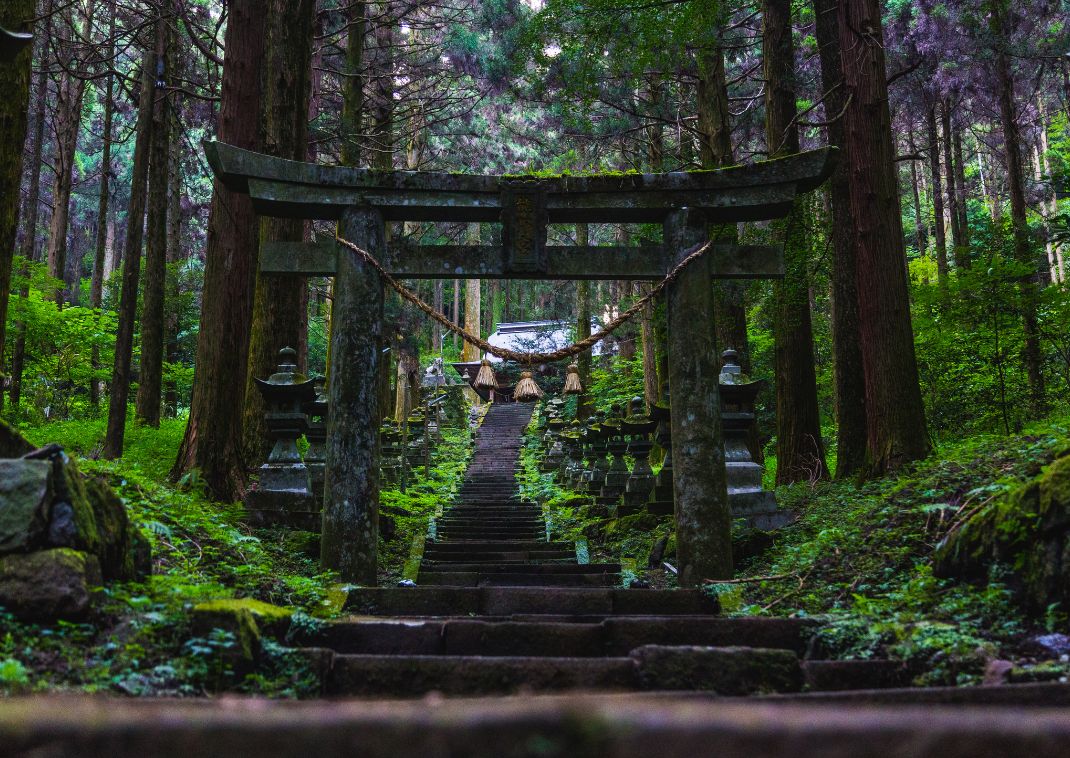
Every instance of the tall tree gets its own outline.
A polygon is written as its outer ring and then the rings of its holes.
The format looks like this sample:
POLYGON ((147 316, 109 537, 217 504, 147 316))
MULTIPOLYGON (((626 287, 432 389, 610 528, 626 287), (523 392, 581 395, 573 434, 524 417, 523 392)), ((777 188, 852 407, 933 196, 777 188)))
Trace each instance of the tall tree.
POLYGON ((153 105, 152 139, 149 160, 148 208, 142 293, 140 369, 134 415, 140 422, 153 427, 159 427, 161 411, 165 322, 165 298, 168 232, 167 218, 171 160, 171 110, 167 87, 172 78, 171 67, 173 60, 171 49, 172 35, 168 27, 169 14, 161 16, 159 23, 165 26, 164 43, 156 62, 156 83, 159 93, 153 105))
POLYGON ((103 453, 104 457, 114 459, 122 456, 123 452, 130 384, 140 266, 144 233, 144 223, 155 101, 157 94, 155 73, 157 62, 162 56, 165 48, 166 29, 162 19, 157 18, 155 25, 155 40, 148 42, 141 64, 139 102, 125 246, 112 377, 110 388, 108 421, 103 453))
POLYGON ((56 302, 62 305, 64 301, 77 302, 76 282, 69 281, 67 261, 71 194, 73 185, 77 145, 80 132, 86 79, 77 72, 76 41, 82 21, 91 28, 93 4, 89 4, 89 18, 81 19, 78 3, 70 3, 61 10, 60 16, 68 30, 57 47, 57 57, 61 70, 58 83, 54 122, 55 146, 55 177, 53 189, 53 208, 47 250, 48 269, 50 276, 65 283, 55 294, 56 302))
MULTIPOLYGON (((811 223, 807 198, 797 198, 787 219, 775 224, 784 239, 785 277, 774 284, 774 308, 775 374, 777 409, 777 484, 828 478, 824 447, 821 435, 810 307, 808 261, 810 248, 808 227, 811 223)), ((775 157, 797 153, 800 149, 794 81, 795 54, 790 0, 764 0, 762 5, 763 21, 763 59, 765 83, 766 139, 770 156, 775 157)))
MULTIPOLYGON (((311 89, 311 64, 315 0, 272 0, 268 7, 268 23, 264 67, 265 86, 262 107, 263 152, 292 160, 305 160, 308 144, 308 112, 311 89)), ((280 348, 294 347, 302 357, 307 354, 307 284, 305 278, 264 275, 258 269, 256 276, 243 420, 246 454, 250 460, 261 460, 268 453, 263 399, 252 382, 274 372, 280 348)), ((301 220, 266 218, 261 221, 260 245, 276 241, 301 241, 304 237, 304 224, 301 220)))
MULTIPOLYGON (((90 290, 90 308, 101 309, 103 300, 104 268, 106 264, 111 193, 112 163, 111 157, 114 110, 114 75, 108 70, 102 83, 103 89, 104 111, 102 121, 102 142, 100 180, 96 225, 94 260, 90 290)), ((116 29, 116 8, 114 0, 110 0, 107 7, 109 29, 105 63, 109 67, 114 66, 116 29)), ((100 383, 95 375, 90 382, 90 401, 93 406, 99 405, 100 383)), ((95 342, 91 349, 91 366, 95 372, 100 367, 99 347, 95 342)))
POLYGON ((859 337, 864 380, 867 442, 865 471, 873 475, 892 470, 928 454, 931 447, 926 428, 911 324, 900 201, 895 170, 895 150, 891 128, 881 12, 879 0, 841 0, 835 8, 839 54, 845 101, 843 112, 848 185, 855 251, 859 337))
MULTIPOLYGON (((700 164, 703 169, 715 169, 734 165, 734 159, 731 130, 731 115, 725 70, 724 52, 719 41, 720 30, 715 30, 713 35, 719 39, 717 45, 700 53, 697 60, 698 70, 697 102, 700 151, 700 164)), ((714 284, 716 314, 717 342, 719 349, 733 348, 740 354, 740 364, 745 372, 750 372, 751 364, 746 315, 746 284, 735 280, 722 280, 714 284)), ((734 225, 712 231, 720 242, 733 244, 737 239, 737 231, 734 225)))
POLYGON ((948 273, 948 262, 944 206, 943 199, 943 186, 940 159, 940 139, 937 124, 937 106, 934 102, 929 107, 926 114, 928 135, 928 145, 935 237, 935 248, 938 278, 942 284, 946 284, 948 273))
MULTIPOLYGON (((230 191, 216 179, 209 216, 201 316, 189 421, 172 474, 175 478, 192 469, 198 469, 210 495, 219 500, 231 501, 245 488, 245 461, 242 449, 242 423, 258 244, 258 222, 248 196, 230 191)), ((252 150, 260 149, 261 68, 263 63, 266 17, 258 0, 233 0, 229 5, 217 138, 225 143, 252 150)))
POLYGON ((1025 342, 1023 357, 1028 380, 1031 411, 1035 414, 1041 413, 1045 406, 1045 390, 1037 310, 1036 261, 1031 243, 1028 223, 1021 135, 1015 98, 1015 83, 1008 50, 1009 38, 1006 22, 1009 0, 991 0, 989 7, 989 21, 996 48, 995 55, 996 82, 1007 174, 1007 189, 1009 194, 1015 258, 1032 272, 1019 282, 1025 342))
MULTIPOLYGON (((18 226, 20 191, 23 163, 23 154, 28 128, 28 109, 33 51, 29 44, 12 62, 0 61, 0 371, 2 373, 7 309, 10 292, 14 251, 18 226)), ((29 29, 35 14, 35 0, 13 0, 0 6, 0 25, 11 30, 29 29)), ((36 200, 31 213, 36 217, 36 200)), ((37 166, 31 166, 31 171, 38 171, 37 166)))
MULTIPOLYGON (((858 248, 852 214, 848 168, 851 164, 847 149, 843 115, 847 101, 839 45, 837 11, 840 0, 814 0, 815 32, 819 48, 827 125, 828 143, 839 150, 838 160, 828 185, 832 221, 830 231, 832 245, 831 288, 831 324, 834 364, 834 389, 837 425, 837 478, 849 477, 860 471, 864 465, 867 440, 864 380, 860 336, 857 271, 858 248)), ((919 234, 919 246, 924 247, 919 234)))

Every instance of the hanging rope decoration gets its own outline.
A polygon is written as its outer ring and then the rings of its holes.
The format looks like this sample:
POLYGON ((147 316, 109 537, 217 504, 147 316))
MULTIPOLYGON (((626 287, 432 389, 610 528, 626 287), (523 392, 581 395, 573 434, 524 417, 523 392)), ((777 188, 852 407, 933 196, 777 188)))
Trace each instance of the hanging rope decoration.
POLYGON ((582 394, 583 388, 579 374, 579 366, 575 363, 571 363, 568 367, 567 374, 563 390, 563 393, 567 395, 577 395, 582 394))
POLYGON ((484 358, 481 363, 481 366, 476 378, 475 383, 476 388, 489 389, 497 390, 499 387, 493 368, 491 366, 490 361, 484 358))
POLYGON ((388 285, 402 297, 451 332, 484 351, 505 360, 529 366, 557 361, 576 356, 586 351, 607 337, 636 315, 680 275, 685 268, 709 250, 714 241, 709 240, 694 247, 666 276, 630 307, 608 323, 602 329, 586 338, 563 348, 547 353, 519 352, 493 345, 481 338, 468 332, 451 321, 390 275, 380 263, 367 251, 336 234, 336 240, 358 256, 381 275, 388 285))
POLYGON ((533 372, 529 371, 523 371, 520 380, 516 386, 513 395, 515 400, 522 402, 533 402, 543 397, 545 393, 537 384, 533 377, 533 372))

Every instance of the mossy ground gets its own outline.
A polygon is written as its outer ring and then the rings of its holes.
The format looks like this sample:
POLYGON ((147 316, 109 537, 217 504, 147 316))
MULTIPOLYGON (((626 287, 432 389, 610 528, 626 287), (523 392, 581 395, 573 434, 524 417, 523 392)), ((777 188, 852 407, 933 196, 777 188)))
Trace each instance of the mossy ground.
MULTIPOLYGON (((118 461, 96 460, 104 430, 103 421, 59 423, 20 430, 35 444, 56 441, 77 457, 82 471, 104 477, 122 497, 132 521, 146 535, 153 549, 153 575, 144 582, 114 582, 98 592, 92 614, 80 623, 62 622, 44 625, 18 622, 0 608, 0 692, 75 690, 147 695, 190 696, 221 689, 283 697, 316 695, 318 684, 303 659, 277 643, 265 638, 259 666, 251 673, 234 671, 226 661, 238 642, 226 629, 195 633, 192 608, 207 601, 241 598, 292 609, 296 625, 339 615, 345 590, 336 576, 319 568, 317 535, 280 529, 253 529, 243 524, 240 504, 212 503, 204 497, 195 473, 172 485, 166 479, 183 434, 184 420, 169 420, 157 430, 129 424, 125 457, 118 461)), ((382 493, 383 509, 395 518, 396 535, 380 544, 381 583, 394 583, 400 578, 414 538, 426 532, 427 521, 441 498, 457 487, 469 454, 469 433, 467 429, 447 432, 428 478, 416 469, 405 494, 392 487, 382 493)))
MULTIPOLYGON (((707 585, 729 614, 803 616, 823 619, 821 653, 835 658, 899 658, 915 666, 922 684, 968 684, 980 682, 987 661, 1001 657, 1015 658, 1017 642, 1028 634, 1049 631, 1070 632, 1066 608, 1053 605, 1040 614, 1029 614, 1007 580, 1007 567, 993 566, 986 580, 975 583, 936 579, 932 573, 932 551, 953 523, 983 501, 998 496, 1033 477, 1070 443, 1070 417, 1061 414, 1011 437, 977 436, 939 447, 931 457, 898 474, 861 484, 849 480, 778 488, 778 504, 799 514, 796 522, 771 535, 756 534, 737 524, 734 535, 737 569, 735 582, 707 585)), ((538 439, 531 434, 524 455, 524 492, 542 502, 563 538, 586 538, 592 560, 618 561, 656 586, 665 581, 662 572, 645 572, 648 557, 658 538, 671 535, 669 517, 635 516, 617 520, 598 517, 577 497, 537 470, 538 439)), ((1066 676, 1070 671, 1065 661, 1052 664, 1066 676)), ((673 562, 674 545, 670 537, 665 556, 673 562)))

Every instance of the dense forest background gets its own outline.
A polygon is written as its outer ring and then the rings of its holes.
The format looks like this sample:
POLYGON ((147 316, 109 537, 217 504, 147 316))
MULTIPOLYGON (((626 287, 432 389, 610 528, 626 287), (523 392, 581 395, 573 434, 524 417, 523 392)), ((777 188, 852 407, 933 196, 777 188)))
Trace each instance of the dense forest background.
MULTIPOLYGON (((334 234, 329 226, 257 220, 247 202, 214 185, 200 142, 213 138, 284 157, 373 168, 487 173, 699 170, 746 163, 832 143, 843 148, 838 176, 781 222, 715 230, 745 241, 785 243, 788 275, 784 281, 718 283, 718 344, 739 349, 747 372, 770 380, 762 402, 761 432, 778 483, 886 470, 926 454, 933 442, 977 432, 1008 433, 1066 403, 1070 389, 1070 299, 1067 295, 1070 193, 1070 2, 1050 0, 845 0, 882 56, 839 47, 835 2, 540 0, 346 2, 342 0, 16 0, 0 8, 0 25, 35 30, 29 102, 4 105, 26 110, 27 142, 0 145, 0 164, 24 166, 0 239, 4 248, 3 417, 22 428, 69 420, 100 424, 102 454, 121 456, 126 426, 176 423, 184 436, 171 476, 199 470, 213 495, 230 500, 243 490, 245 470, 263 459, 262 409, 250 379, 271 374, 279 347, 292 343, 308 373, 324 372, 330 308, 330 280, 274 281, 255 272, 258 239, 299 239, 334 234), (867 153, 856 126, 869 116, 869 132, 892 140, 867 153), (879 317, 867 317, 867 286, 882 294, 879 317), (879 258, 852 254, 871 243, 879 258)), ((575 318, 586 309, 604 322, 643 293, 640 282, 419 282, 411 285, 456 322, 478 298, 484 336, 500 321, 575 318)), ((596 403, 637 394, 656 401, 662 315, 655 310, 617 335, 613 369, 589 377, 596 403)), ((457 360, 462 346, 414 312, 392 304, 392 352, 404 381, 436 354, 457 360)), ((661 228, 638 225, 551 228, 551 243, 617 244, 659 238, 661 228)), ((496 234, 493 226, 410 224, 391 233, 434 243, 496 234)))

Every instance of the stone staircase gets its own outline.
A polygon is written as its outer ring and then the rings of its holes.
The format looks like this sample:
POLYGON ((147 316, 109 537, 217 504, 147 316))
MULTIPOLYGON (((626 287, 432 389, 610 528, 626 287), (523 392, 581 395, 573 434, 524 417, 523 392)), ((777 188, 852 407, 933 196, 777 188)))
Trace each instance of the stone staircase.
POLYGON ((347 618, 290 635, 321 668, 325 694, 334 696, 417 697, 433 692, 461 696, 578 691, 613 692, 703 692, 727 696, 799 692, 805 689, 830 691, 902 684, 906 673, 896 663, 805 660, 815 624, 801 619, 719 617, 716 601, 699 590, 623 589, 618 564, 579 564, 572 544, 548 541, 540 508, 519 499, 516 476, 523 431, 531 416, 530 405, 492 405, 477 436, 476 449, 457 503, 439 519, 434 539, 427 540, 416 587, 380 587, 351 589, 346 602, 347 618))
POLYGON ((426 544, 417 584, 423 586, 507 586, 612 587, 620 584, 620 564, 582 564, 578 562, 573 544, 548 541, 545 521, 538 504, 520 501, 517 477, 524 430, 531 419, 532 405, 524 403, 494 404, 488 410, 476 435, 475 450, 456 502, 437 520, 435 538, 426 544))

